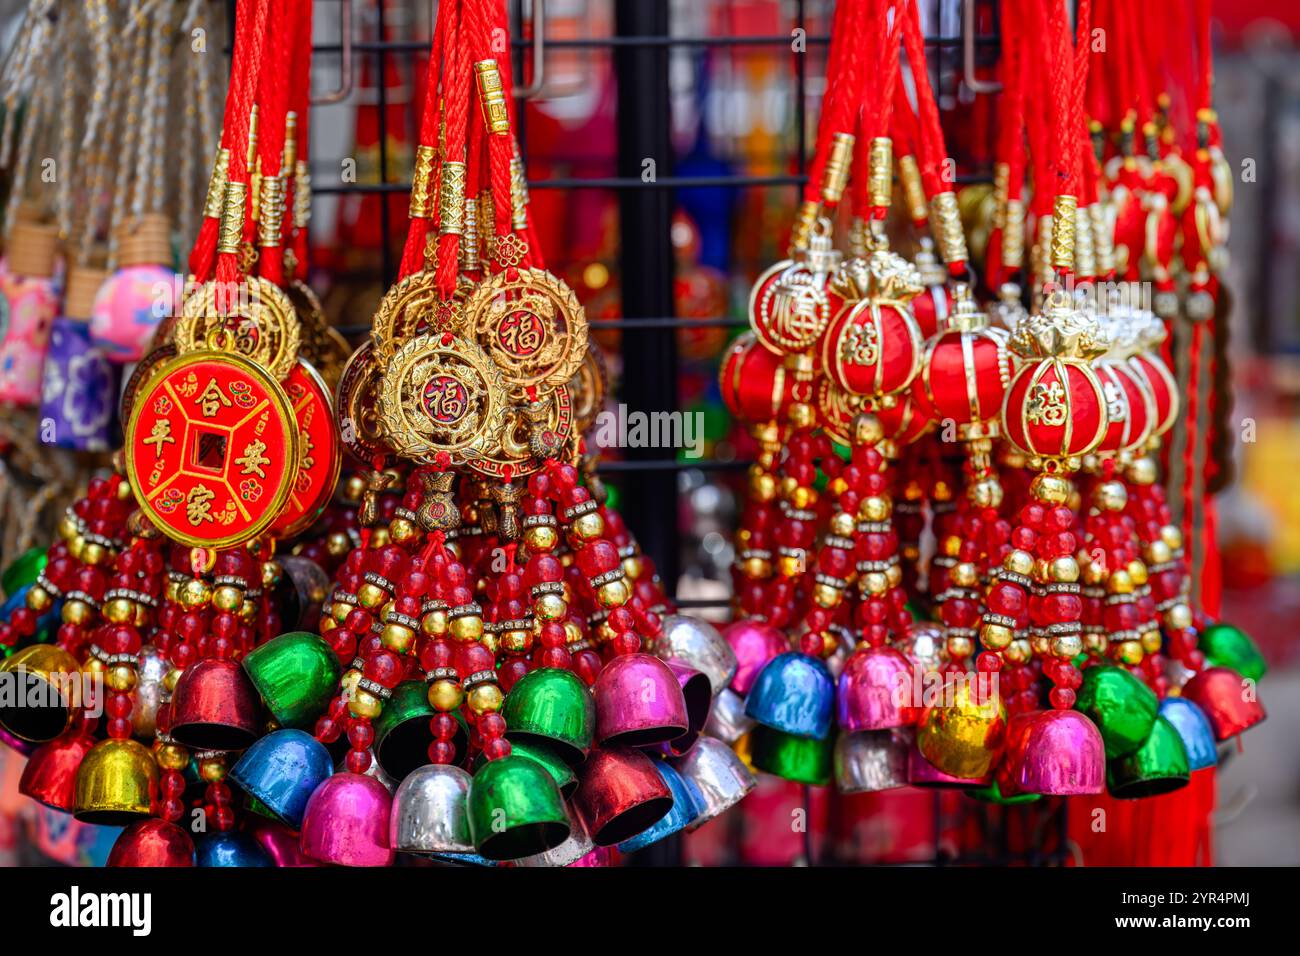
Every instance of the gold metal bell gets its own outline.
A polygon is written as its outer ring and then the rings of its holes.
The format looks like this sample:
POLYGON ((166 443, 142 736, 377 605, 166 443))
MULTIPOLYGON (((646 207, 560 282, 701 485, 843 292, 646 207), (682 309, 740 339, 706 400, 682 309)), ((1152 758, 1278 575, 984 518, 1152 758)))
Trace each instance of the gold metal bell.
POLYGON ((17 684, 0 704, 0 727, 22 740, 38 743, 54 740, 70 726, 77 702, 69 695, 70 682, 80 680, 80 669, 75 659, 59 646, 50 644, 36 644, 23 649, 0 663, 0 672, 17 678, 17 684))
POLYGON ((159 771, 153 755, 146 747, 132 739, 110 739, 97 743, 86 755, 77 773, 74 817, 82 822, 106 825, 124 826, 150 814, 153 802, 157 799, 159 784, 159 771))
POLYGON ((925 708, 918 724, 916 734, 918 748, 930 763, 947 774, 962 778, 982 778, 988 775, 1001 756, 1006 733, 1006 710, 996 690, 977 688, 978 677, 951 679, 943 687, 944 702, 925 708))

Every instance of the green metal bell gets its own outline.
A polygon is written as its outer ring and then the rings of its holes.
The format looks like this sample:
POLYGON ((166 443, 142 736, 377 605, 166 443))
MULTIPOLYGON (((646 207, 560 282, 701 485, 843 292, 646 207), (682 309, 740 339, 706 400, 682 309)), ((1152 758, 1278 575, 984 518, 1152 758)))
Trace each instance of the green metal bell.
POLYGON ((1100 665, 1085 668, 1077 697, 1077 709, 1092 719, 1102 735, 1107 760, 1130 754, 1137 750, 1149 736, 1157 716, 1159 702, 1155 693, 1127 669, 1111 665, 1100 665))
POLYGON ((829 784, 833 771, 833 739, 830 735, 821 740, 794 736, 759 723, 750 733, 750 756, 753 766, 787 780, 819 786, 829 784))
POLYGON ((540 668, 526 674, 516 682, 507 694, 502 712, 507 728, 507 737, 512 743, 516 741, 540 740, 553 747, 566 762, 575 767, 582 763, 591 748, 595 723, 595 704, 591 693, 579 677, 568 669, 540 668))
POLYGON ((35 582, 47 564, 47 555, 45 549, 38 547, 32 547, 13 560, 0 575, 0 587, 6 597, 12 596, 20 589, 35 582))
POLYGON ((1268 671, 1267 662, 1252 638, 1240 629, 1230 624, 1216 623, 1204 629, 1199 637, 1198 646, 1205 656, 1208 665, 1228 668, 1234 670, 1244 678, 1257 681, 1268 671))
MULTIPOLYGON (((434 738, 429 722, 436 712, 428 701, 428 685, 422 680, 409 680, 397 685, 374 723, 375 740, 374 753, 382 769, 398 783, 415 769, 429 762, 428 749, 434 738)), ((463 716, 458 712, 453 714, 459 725, 452 742, 456 749, 451 764, 459 765, 465 757, 468 745, 468 732, 463 716)))
POLYGON ((1107 788, 1112 797, 1125 799, 1145 798, 1167 793, 1187 785, 1190 781, 1189 761, 1181 737, 1173 724, 1163 717, 1158 717, 1149 736, 1136 751, 1129 755, 1107 762, 1107 788))
MULTIPOLYGON (((577 787, 578 779, 574 770, 557 752, 555 748, 540 740, 516 740, 511 743, 511 754, 525 757, 541 765, 552 778, 566 801, 577 787)), ((474 771, 481 769, 488 761, 485 754, 480 753, 474 764, 474 771)))
POLYGON ((989 784, 978 787, 967 788, 964 793, 973 798, 988 803, 1005 806, 1015 806, 1035 802, 1042 799, 1042 795, 1037 793, 1018 794, 1010 796, 1004 796, 995 778, 989 784))
POLYGON ((510 860, 545 852, 558 846, 569 837, 571 826, 564 802, 553 779, 542 765, 526 757, 512 754, 486 763, 478 769, 472 781, 468 797, 470 833, 477 852, 485 858, 493 860, 510 860))
POLYGON ((337 688, 342 669, 337 656, 320 636, 307 632, 289 632, 271 640, 247 654, 243 660, 244 668, 267 708, 281 727, 311 730, 318 717, 328 706, 337 688))

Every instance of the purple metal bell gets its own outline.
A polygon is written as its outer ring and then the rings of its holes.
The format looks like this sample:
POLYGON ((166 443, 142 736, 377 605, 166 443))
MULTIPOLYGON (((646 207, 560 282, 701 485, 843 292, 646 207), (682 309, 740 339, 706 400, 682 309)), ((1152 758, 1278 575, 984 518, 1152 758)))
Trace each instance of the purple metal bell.
POLYGON ((596 737, 602 745, 642 747, 673 740, 688 732, 690 725, 686 703, 678 678, 667 664, 650 654, 634 653, 615 657, 603 669, 592 688, 596 707, 596 737))
POLYGON ((686 734, 655 746, 655 752, 668 757, 679 756, 687 752, 694 744, 707 723, 714 698, 708 677, 696 669, 674 658, 665 661, 678 680, 686 706, 688 718, 688 729, 686 734))
POLYGON ((732 624, 724 630, 723 635, 732 649, 737 660, 737 668, 730 687, 737 693, 743 696, 748 694, 759 673, 771 659, 790 649, 789 641, 780 630, 758 621, 742 620, 732 624))
POLYGON ((303 852, 313 859, 337 865, 363 867, 388 866, 394 862, 395 853, 390 844, 389 829, 392 797, 386 787, 373 777, 346 772, 335 774, 319 786, 309 799, 303 819, 301 842, 303 852))
POLYGON ((885 730, 915 724, 919 711, 919 676, 915 663, 892 646, 868 647, 864 646, 851 656, 840 676, 837 699, 838 718, 841 729, 847 731, 885 730))
POLYGON ((1070 796, 1096 794, 1104 791, 1106 766, 1103 740, 1098 729, 1086 715, 1074 710, 1043 710, 1016 715, 1009 721, 1005 756, 996 774, 1000 793, 1006 797, 1022 794, 1040 794, 1050 796, 1070 796))

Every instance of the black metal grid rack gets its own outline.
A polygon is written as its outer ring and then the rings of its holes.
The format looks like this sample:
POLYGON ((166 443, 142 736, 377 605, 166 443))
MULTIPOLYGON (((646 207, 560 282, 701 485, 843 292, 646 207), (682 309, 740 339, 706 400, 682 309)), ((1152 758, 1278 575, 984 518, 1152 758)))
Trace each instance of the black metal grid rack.
MULTIPOLYGON (((592 327, 620 330, 624 363, 620 396, 632 409, 677 409, 677 329, 743 328, 745 319, 726 315, 697 318, 676 318, 673 301, 674 258, 669 238, 675 190, 693 187, 787 190, 794 210, 798 189, 806 183, 808 56, 793 49, 790 33, 761 36, 675 36, 670 32, 670 0, 611 0, 614 14, 612 35, 546 40, 545 49, 612 53, 617 87, 617 159, 614 177, 529 179, 530 190, 613 190, 619 198, 622 317, 590 320, 592 327), (673 176, 670 131, 669 54, 672 49, 749 48, 790 46, 794 69, 795 127, 794 172, 773 175, 673 176), (644 182, 640 174, 642 157, 655 157, 658 169, 654 182, 644 182)), ((707 472, 742 471, 748 461, 701 458, 684 462, 653 448, 631 449, 623 460, 603 463, 602 473, 636 475, 635 507, 626 509, 627 522, 671 589, 678 579, 679 534, 677 476, 685 467, 707 472)), ((998 4, 991 0, 919 0, 935 12, 939 31, 925 38, 935 90, 948 78, 994 61, 998 45, 998 4), (968 25, 981 23, 979 35, 968 25)), ((337 5, 345 16, 361 8, 371 12, 379 39, 356 40, 341 34, 341 41, 314 45, 316 57, 368 58, 381 78, 390 57, 410 57, 428 49, 425 41, 386 38, 384 0, 322 0, 318 7, 337 5)), ((1013 856, 1007 850, 1004 827, 995 826, 989 852, 976 859, 949 859, 940 848, 941 812, 937 796, 934 803, 935 853, 928 863, 1061 863, 1066 853, 1066 814, 1063 806, 1051 819, 1059 852, 1013 856)), ((407 193, 411 184, 387 177, 390 162, 385 83, 376 84, 378 124, 378 179, 366 182, 314 182, 314 195, 407 193)), ((825 13, 834 0, 785 0, 791 30, 804 29, 805 49, 825 49, 830 37, 806 32, 813 11, 825 13)), ((533 41, 524 37, 526 0, 512 0, 514 74, 522 85, 527 75, 533 41)), ((393 246, 389 204, 381 201, 381 269, 385 287, 393 281, 402 250, 393 246)), ((640 854, 659 864, 681 861, 675 839, 640 854)), ((990 169, 959 175, 958 183, 988 182, 990 169)), ((679 600, 686 607, 717 606, 721 601, 679 600)), ((344 333, 356 337, 366 333, 367 326, 343 326, 344 333)), ((527 125, 518 131, 521 149, 527 160, 527 125)), ((236 0, 226 0, 232 25, 236 0)))

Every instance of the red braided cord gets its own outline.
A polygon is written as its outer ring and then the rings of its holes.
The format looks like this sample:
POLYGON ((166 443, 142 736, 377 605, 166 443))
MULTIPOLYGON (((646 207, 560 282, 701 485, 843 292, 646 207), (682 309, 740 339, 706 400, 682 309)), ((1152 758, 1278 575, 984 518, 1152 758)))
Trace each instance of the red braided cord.
MULTIPOLYGON (((313 3, 294 4, 296 13, 290 100, 290 107, 297 115, 297 158, 306 165, 309 155, 310 74, 312 54, 313 3)), ((295 258, 295 278, 305 281, 307 276, 309 233, 306 228, 293 229, 294 216, 293 189, 286 188, 286 234, 291 234, 295 258)), ((295 183, 295 170, 286 170, 287 187, 295 183)))
MULTIPOLYGON (((450 161, 465 161, 470 90, 473 80, 467 45, 467 23, 475 5, 473 1, 459 2, 453 0, 446 5, 455 7, 445 39, 447 47, 446 66, 443 79, 443 92, 447 115, 446 136, 446 159, 450 161)), ((438 246, 437 284, 441 296, 448 300, 456 290, 459 262, 459 234, 440 234, 438 246)))
MULTIPOLYGON (((266 56, 268 61, 261 72, 258 97, 259 111, 259 125, 258 154, 263 178, 280 176, 285 139, 285 119, 289 104, 290 16, 286 0, 271 0, 266 56)), ((283 285, 283 246, 259 248, 258 269, 260 276, 277 285, 283 285)), ((246 239, 253 239, 256 226, 250 220, 246 225, 246 239)), ((283 221, 278 226, 283 230, 283 221)))
MULTIPOLYGON (((431 52, 426 70, 425 98, 419 135, 419 145, 437 148, 441 113, 439 91, 439 76, 443 61, 445 38, 450 9, 455 6, 451 2, 439 5, 432 41, 431 52)), ((425 248, 431 219, 422 217, 412 217, 409 226, 398 277, 403 278, 422 270, 425 265, 425 248)), ((436 187, 437 163, 431 170, 432 181, 431 185, 436 187)))
POLYGON ((856 127, 855 119, 860 99, 859 92, 860 78, 865 70, 865 45, 860 42, 866 22, 867 4, 864 0, 840 0, 836 7, 831 29, 832 40, 827 65, 828 86, 823 101, 823 110, 819 125, 815 151, 804 193, 805 201, 820 202, 823 176, 836 133, 851 133, 856 127))

